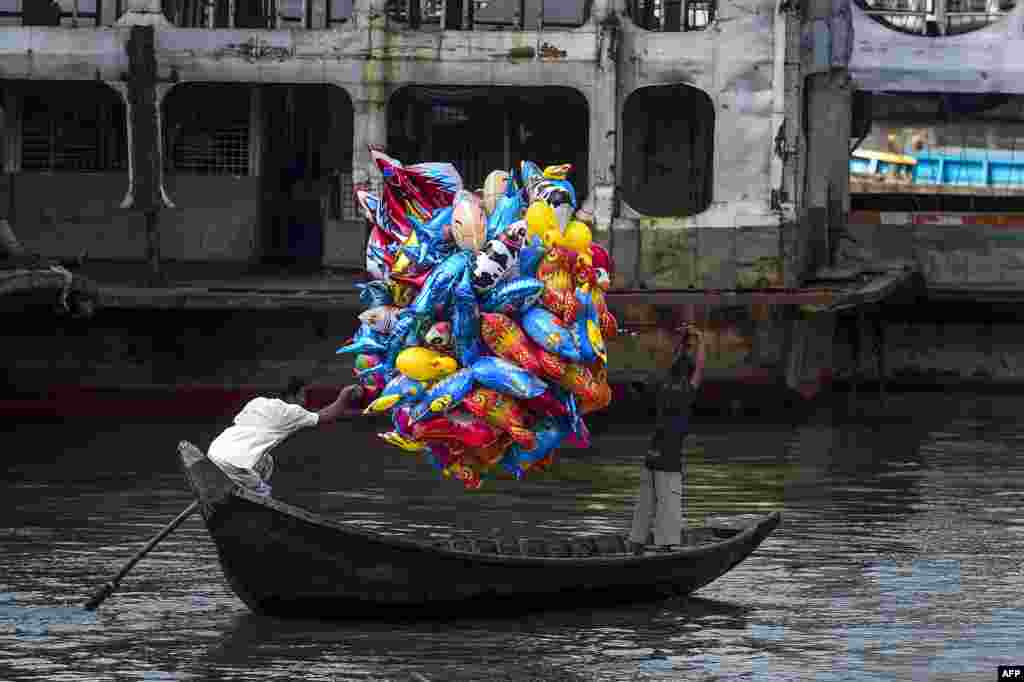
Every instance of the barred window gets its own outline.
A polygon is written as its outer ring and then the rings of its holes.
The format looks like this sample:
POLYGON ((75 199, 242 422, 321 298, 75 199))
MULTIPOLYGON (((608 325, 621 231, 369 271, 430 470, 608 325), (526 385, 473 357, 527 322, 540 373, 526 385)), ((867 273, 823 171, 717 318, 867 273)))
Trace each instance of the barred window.
POLYGON ((0 0, 0 25, 51 26, 100 26, 102 21, 101 12, 101 4, 96 0, 0 0))
POLYGON ((327 0, 327 22, 329 27, 333 24, 342 24, 348 22, 352 16, 353 0, 327 0))
POLYGON ((58 86, 50 85, 31 87, 24 92, 22 124, 22 170, 50 172, 60 171, 91 172, 127 170, 127 155, 125 109, 119 96, 105 85, 85 82, 63 82, 58 86))
POLYGON ((165 156, 169 172, 245 176, 249 174, 249 137, 250 133, 249 112, 250 92, 247 86, 235 84, 185 84, 172 90, 165 103, 165 156))
POLYGON ((855 0, 862 9, 875 20, 897 31, 927 36, 953 35, 970 32, 996 22, 1014 9, 1017 0, 855 0))
POLYGON ((634 23, 640 27, 650 31, 681 32, 704 30, 714 21, 717 8, 717 0, 627 0, 627 10, 634 23))

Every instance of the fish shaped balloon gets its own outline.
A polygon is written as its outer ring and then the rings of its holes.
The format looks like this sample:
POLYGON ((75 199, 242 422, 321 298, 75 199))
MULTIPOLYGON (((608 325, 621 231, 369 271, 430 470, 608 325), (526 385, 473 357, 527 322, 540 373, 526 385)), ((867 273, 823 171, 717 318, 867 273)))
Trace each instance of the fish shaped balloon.
POLYGON ((416 346, 409 348, 405 348, 397 357, 395 365, 399 372, 408 377, 415 380, 428 382, 435 381, 454 373, 458 367, 455 359, 432 350, 416 346))
POLYGON ((570 364, 566 366, 566 370, 559 382, 560 386, 574 394, 581 407, 581 412, 586 412, 582 408, 583 404, 595 405, 599 403, 603 395, 601 386, 587 367, 581 364, 570 364))
POLYGON ((498 198, 495 207, 488 215, 486 226, 487 239, 494 239, 502 233, 513 223, 521 219, 524 206, 523 198, 519 192, 514 192, 505 196, 498 198))
POLYGON ((471 282, 471 274, 468 269, 463 272, 463 276, 455 289, 452 323, 453 337, 456 356, 461 364, 467 367, 473 365, 481 355, 483 349, 480 342, 480 326, 478 306, 471 282))
POLYGON ((544 283, 534 278, 521 277, 514 280, 501 283, 485 295, 481 307, 484 312, 499 313, 505 315, 520 314, 527 310, 539 300, 544 290, 544 283))
POLYGON ((566 363, 555 355, 543 350, 533 343, 516 322, 505 315, 494 313, 483 313, 481 317, 481 335, 485 343, 496 356, 520 367, 533 375, 543 376, 558 381, 565 374, 566 363))
POLYGON ((499 391, 517 398, 531 398, 541 395, 547 388, 546 384, 527 370, 506 360, 496 357, 483 357, 474 363, 472 367, 475 380, 481 386, 499 391))
POLYGON ((385 387, 378 398, 369 404, 363 411, 367 414, 384 411, 411 401, 420 399, 426 390, 425 383, 400 374, 394 377, 385 387))
POLYGON ((533 186, 542 181, 544 177, 540 168, 533 162, 524 160, 520 164, 520 175, 522 187, 529 196, 533 186))
POLYGON ((564 418, 547 418, 534 425, 533 430, 536 440, 535 447, 527 449, 517 443, 512 446, 501 462, 502 467, 514 475, 517 479, 522 478, 530 467, 541 460, 558 447, 569 433, 569 429, 564 418))
POLYGON ((359 297, 360 303, 369 309, 381 306, 392 305, 393 301, 390 290, 385 282, 381 281, 374 281, 364 284, 355 284, 360 291, 359 297))
POLYGON ((456 196, 454 201, 451 228, 451 235, 459 248, 474 252, 480 251, 486 241, 487 220, 480 200, 476 194, 462 189, 456 196))
POLYGON ((412 428, 415 440, 430 442, 439 441, 448 443, 450 447, 470 447, 477 448, 484 447, 495 442, 501 435, 497 429, 484 421, 463 410, 454 410, 450 415, 439 416, 414 424, 412 428))
POLYGON ((447 412, 460 404, 473 388, 474 384, 474 375, 471 369, 462 369, 432 385, 426 392, 421 401, 412 409, 410 419, 411 423, 415 423, 430 417, 447 412))
POLYGON ((471 261, 474 255, 464 250, 454 254, 432 270, 424 282, 420 291, 409 307, 417 317, 430 316, 434 314, 435 306, 440 304, 445 306, 453 290, 471 261))
POLYGON ((476 469, 485 471, 494 467, 501 459, 505 454, 510 445, 514 442, 510 436, 506 435, 501 435, 493 444, 479 448, 467 448, 463 451, 462 456, 463 462, 476 469))
POLYGON ((539 306, 534 306, 523 315, 522 326, 529 338, 545 350, 556 354, 572 362, 582 362, 580 342, 576 337, 575 330, 567 326, 551 312, 539 306))
POLYGON ((575 294, 579 305, 576 326, 576 337, 579 342, 581 360, 586 363, 590 363, 598 359, 605 363, 607 362, 607 352, 600 326, 600 321, 589 289, 578 288, 575 294))
POLYGON ((466 398, 464 402, 465 409, 491 425, 509 434, 515 442, 529 449, 536 446, 535 434, 527 427, 527 415, 514 399, 495 390, 487 388, 476 388, 466 398))
POLYGON ((363 353, 382 354, 386 353, 387 347, 387 337, 375 331, 369 326, 365 324, 361 324, 359 328, 346 345, 337 349, 336 354, 353 353, 363 353))
POLYGON ((546 179, 562 180, 566 180, 574 165, 570 163, 553 165, 544 167, 542 174, 546 179))

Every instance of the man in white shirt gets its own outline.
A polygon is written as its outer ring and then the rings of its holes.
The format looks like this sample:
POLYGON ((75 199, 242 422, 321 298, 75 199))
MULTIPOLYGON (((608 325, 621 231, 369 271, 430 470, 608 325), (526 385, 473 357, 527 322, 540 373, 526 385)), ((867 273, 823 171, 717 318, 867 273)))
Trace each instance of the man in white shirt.
POLYGON ((301 380, 292 378, 281 399, 258 397, 249 401, 234 419, 234 423, 213 440, 208 449, 209 458, 237 483, 262 495, 270 496, 271 490, 268 482, 273 472, 274 464, 270 451, 294 433, 306 427, 323 426, 334 422, 347 413, 351 413, 362 400, 362 388, 357 385, 348 386, 341 391, 335 401, 316 413, 302 407, 305 401, 305 385, 301 380))

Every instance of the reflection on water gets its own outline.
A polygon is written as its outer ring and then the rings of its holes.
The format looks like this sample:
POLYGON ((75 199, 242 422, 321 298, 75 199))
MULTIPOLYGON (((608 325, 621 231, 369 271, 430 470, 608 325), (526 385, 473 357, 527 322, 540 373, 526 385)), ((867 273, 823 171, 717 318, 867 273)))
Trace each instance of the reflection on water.
MULTIPOLYGON (((764 679, 992 679, 996 665, 1022 662, 1024 652, 1021 557, 1024 552, 1024 433, 1013 398, 920 396, 894 396, 885 415, 847 420, 824 407, 802 425, 700 423, 689 465, 689 519, 781 509, 784 523, 750 559, 691 598, 612 608, 534 614, 517 619, 436 617, 426 621, 280 621, 250 614, 227 587, 201 522, 190 520, 136 567, 98 614, 86 614, 76 606, 190 501, 175 463, 175 442, 184 437, 207 446, 220 424, 9 424, 1 437, 5 486, 0 511, 0 680, 360 680, 522 680, 729 679, 741 675, 764 679)), ((622 531, 628 526, 645 428, 611 427, 590 451, 568 451, 555 475, 526 481, 489 483, 481 492, 465 493, 458 482, 440 480, 416 458, 377 445, 370 429, 343 426, 300 435, 279 449, 274 495, 364 528, 423 537, 465 532, 573 535, 622 531)))

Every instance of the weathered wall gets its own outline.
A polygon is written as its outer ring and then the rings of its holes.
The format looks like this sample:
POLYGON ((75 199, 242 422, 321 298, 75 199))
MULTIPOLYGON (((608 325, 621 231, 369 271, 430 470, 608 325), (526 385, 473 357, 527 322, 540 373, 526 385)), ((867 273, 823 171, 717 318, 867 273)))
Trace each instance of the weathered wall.
POLYGON ((889 213, 862 211, 852 215, 849 231, 857 243, 847 249, 860 260, 910 261, 920 266, 929 289, 957 289, 982 293, 988 290, 1015 292, 1024 291, 1024 218, 1014 214, 971 214, 889 213))
POLYGON ((365 257, 364 246, 366 234, 365 221, 356 221, 327 220, 324 230, 324 264, 328 266, 341 267, 361 268, 365 267, 365 257))
MULTIPOLYGON (((21 173, 15 180, 16 221, 12 225, 28 251, 56 258, 72 258, 87 250, 89 258, 109 260, 139 260, 145 254, 145 227, 143 217, 138 212, 119 208, 127 187, 127 173, 21 173)), ((252 260, 255 256, 258 215, 258 178, 240 177, 172 175, 167 178, 166 185, 176 207, 162 211, 160 217, 161 247, 165 258, 179 260, 252 260)))

